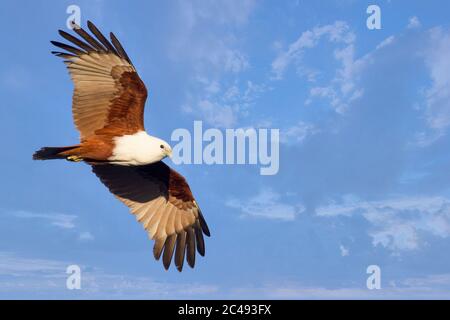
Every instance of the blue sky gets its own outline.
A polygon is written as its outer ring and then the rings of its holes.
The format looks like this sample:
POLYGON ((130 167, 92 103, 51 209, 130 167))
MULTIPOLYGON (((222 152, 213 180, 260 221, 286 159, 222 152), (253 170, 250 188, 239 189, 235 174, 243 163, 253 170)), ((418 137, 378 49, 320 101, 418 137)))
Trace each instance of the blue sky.
POLYGON ((366 7, 374 1, 240 1, 145 1, 133 3, 122 1, 28 1, 3 3, 0 18, 3 41, 0 74, 0 124, 3 130, 0 196, 0 298, 190 298, 450 298, 450 180, 450 45, 449 4, 445 1, 375 1, 381 8, 382 30, 366 29, 366 7), (273 176, 261 176, 257 165, 172 165, 187 178, 210 226, 212 237, 206 240, 206 257, 197 259, 196 268, 178 273, 173 267, 167 272, 152 256, 152 244, 129 211, 104 188, 86 165, 63 162, 32 162, 31 153, 43 145, 71 145, 79 139, 71 118, 71 83, 62 63, 50 54, 50 40, 57 40, 57 29, 65 27, 68 5, 79 5, 83 26, 89 18, 105 32, 113 31, 123 44, 149 90, 145 120, 147 131, 168 141, 175 128, 192 129, 194 120, 202 120, 205 128, 280 128, 280 172, 273 176), (67 265, 80 264, 82 272, 82 289, 69 291, 65 286, 67 265), (374 263, 381 268, 381 290, 366 289, 366 268, 374 263))

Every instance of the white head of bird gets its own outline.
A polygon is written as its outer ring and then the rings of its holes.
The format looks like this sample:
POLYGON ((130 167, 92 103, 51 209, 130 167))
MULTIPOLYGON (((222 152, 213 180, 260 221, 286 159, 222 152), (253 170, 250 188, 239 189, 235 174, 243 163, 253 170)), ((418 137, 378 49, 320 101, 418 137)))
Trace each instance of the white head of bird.
POLYGON ((172 153, 172 150, 169 144, 165 141, 159 138, 148 135, 145 131, 141 131, 131 135, 126 135, 115 138, 115 145, 112 156, 108 159, 113 163, 121 165, 144 165, 154 163, 160 161, 166 157, 171 157, 172 153))

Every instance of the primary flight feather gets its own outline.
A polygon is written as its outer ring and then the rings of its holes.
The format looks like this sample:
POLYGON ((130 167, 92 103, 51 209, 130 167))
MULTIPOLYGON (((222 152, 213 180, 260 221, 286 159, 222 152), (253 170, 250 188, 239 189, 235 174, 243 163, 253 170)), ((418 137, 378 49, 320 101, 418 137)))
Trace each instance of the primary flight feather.
POLYGON ((59 29, 59 34, 71 44, 52 41, 52 44, 65 51, 51 51, 57 56, 63 58, 74 84, 72 110, 74 122, 80 133, 80 144, 66 147, 43 147, 32 156, 34 160, 64 159, 76 162, 83 161, 91 165, 93 171, 113 195, 126 204, 154 241, 153 255, 158 261, 162 254, 164 267, 168 269, 173 257, 178 270, 182 271, 184 260, 188 262, 189 266, 194 267, 196 251, 203 256, 205 251, 203 234, 210 236, 209 229, 184 177, 160 160, 170 155, 172 151, 168 143, 156 137, 148 135, 144 127, 144 109, 147 96, 147 90, 126 52, 112 32, 109 41, 92 22, 88 21, 87 25, 93 36, 75 24, 73 29, 79 38, 59 29))

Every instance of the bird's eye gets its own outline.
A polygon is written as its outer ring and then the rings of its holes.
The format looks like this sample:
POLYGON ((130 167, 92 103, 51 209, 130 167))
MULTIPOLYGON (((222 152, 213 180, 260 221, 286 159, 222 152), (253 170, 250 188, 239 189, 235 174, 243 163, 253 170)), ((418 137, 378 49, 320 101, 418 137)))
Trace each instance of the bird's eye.
POLYGON ((163 149, 164 149, 164 145, 160 145, 160 148, 163 149))

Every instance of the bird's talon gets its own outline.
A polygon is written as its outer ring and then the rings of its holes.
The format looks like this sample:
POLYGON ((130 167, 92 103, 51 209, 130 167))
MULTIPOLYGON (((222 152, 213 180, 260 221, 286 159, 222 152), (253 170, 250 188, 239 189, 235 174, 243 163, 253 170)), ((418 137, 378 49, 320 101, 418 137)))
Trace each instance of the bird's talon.
POLYGON ((74 162, 79 162, 83 160, 83 159, 77 156, 70 156, 66 158, 68 159, 66 160, 74 162))

